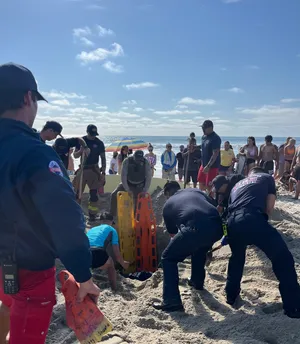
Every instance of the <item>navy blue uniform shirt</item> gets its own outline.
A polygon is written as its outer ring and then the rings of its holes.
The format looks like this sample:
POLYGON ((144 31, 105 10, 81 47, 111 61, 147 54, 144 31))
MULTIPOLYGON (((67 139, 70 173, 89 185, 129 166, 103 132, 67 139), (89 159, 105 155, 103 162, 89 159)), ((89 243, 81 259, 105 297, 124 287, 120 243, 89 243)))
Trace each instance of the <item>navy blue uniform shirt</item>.
POLYGON ((266 212, 266 205, 267 197, 270 193, 276 195, 276 188, 274 179, 271 175, 264 173, 251 173, 248 177, 238 182, 232 190, 230 196, 229 203, 228 212, 231 213, 236 210, 243 209, 254 210, 258 210, 264 213, 266 212))
POLYGON ((176 234, 181 225, 186 225, 200 229, 206 228, 211 231, 216 230, 220 230, 220 235, 222 234, 221 219, 212 199, 200 190, 189 188, 188 189, 180 190, 168 199, 163 208, 163 215, 164 221, 167 231, 171 234, 176 234))
MULTIPOLYGON (((204 168, 207 165, 211 158, 213 154, 213 150, 219 149, 220 151, 221 143, 221 138, 214 132, 213 132, 209 135, 203 135, 202 138, 202 164, 204 168)), ((220 164, 220 152, 217 157, 216 160, 212 166, 209 167, 213 168, 219 168, 220 164)))
POLYGON ((14 120, 0 118, 0 232, 0 258, 5 259, 16 250, 16 262, 19 268, 34 271, 41 271, 53 267, 56 258, 60 258, 66 269, 70 271, 78 282, 85 282, 91 278, 90 268, 91 264, 91 257, 88 240, 85 234, 85 225, 83 213, 75 198, 73 189, 61 160, 53 149, 42 142, 37 134, 32 129, 22 122, 14 120))

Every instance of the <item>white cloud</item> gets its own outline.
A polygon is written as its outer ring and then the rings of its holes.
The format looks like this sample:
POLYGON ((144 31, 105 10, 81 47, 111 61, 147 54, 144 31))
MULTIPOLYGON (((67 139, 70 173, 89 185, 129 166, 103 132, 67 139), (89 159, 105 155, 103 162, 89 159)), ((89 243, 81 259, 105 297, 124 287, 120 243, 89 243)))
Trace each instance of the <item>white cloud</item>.
POLYGON ((128 110, 128 107, 126 106, 120 108, 123 110, 128 110))
POLYGON ((72 104, 68 101, 70 100, 64 99, 59 99, 51 101, 51 104, 62 106, 69 106, 72 104))
POLYGON ((256 70, 260 69, 259 66, 255 65, 248 65, 247 68, 252 70, 256 70))
MULTIPOLYGON (((283 106, 265 105, 264 106, 257 108, 238 108, 236 109, 239 113, 253 115, 261 116, 265 116, 269 115, 278 116, 278 115, 283 116, 282 119, 284 122, 288 116, 300 116, 300 108, 288 108, 283 106)), ((268 121, 270 121, 270 118, 268 118, 268 121)))
POLYGON ((125 105, 137 105, 137 102, 134 100, 126 100, 128 101, 123 101, 122 104, 125 105))
POLYGON ((159 87, 159 84, 151 82, 143 82, 141 83, 135 83, 123 85, 124 88, 128 90, 136 89, 140 89, 149 88, 159 87))
POLYGON ((114 31, 110 29, 105 28, 100 25, 98 25, 96 26, 98 33, 98 35, 101 37, 114 35, 114 31))
POLYGON ((138 112, 144 111, 144 109, 140 107, 137 107, 133 109, 133 111, 138 112))
POLYGON ((86 64, 105 60, 110 57, 124 56, 124 52, 123 49, 121 45, 117 43, 113 43, 110 50, 102 48, 99 48, 95 50, 89 52, 83 51, 79 54, 77 55, 77 59, 81 60, 84 64, 86 64))
POLYGON ((109 108, 106 106, 98 105, 100 106, 96 106, 97 109, 102 110, 106 110, 109 108))
POLYGON ((212 99, 196 99, 189 97, 184 97, 178 101, 178 104, 182 104, 199 105, 212 105, 216 104, 216 101, 212 99))
POLYGON ((181 109, 186 109, 189 107, 186 105, 176 105, 175 109, 176 108, 181 109))
POLYGON ((95 4, 91 4, 87 6, 86 5, 86 9, 91 10, 101 10, 105 9, 105 7, 95 4))
POLYGON ((244 93, 244 90, 240 88, 236 87, 234 87, 229 89, 226 91, 233 93, 239 94, 240 93, 244 93))
POLYGON ((81 37, 80 40, 81 43, 87 46, 91 46, 90 47, 94 46, 94 42, 93 42, 85 37, 81 37))
POLYGON ((200 114, 200 112, 195 110, 162 110, 158 111, 154 111, 155 114, 160 115, 185 115, 200 114))
POLYGON ((241 0, 223 0, 223 3, 228 4, 237 3, 243 1, 241 0))
POLYGON ((124 69, 122 65, 118 65, 113 62, 109 61, 106 61, 103 65, 104 68, 109 71, 113 73, 120 73, 124 72, 124 69))
POLYGON ((49 92, 42 92, 42 93, 46 98, 50 98, 65 99, 63 98, 72 99, 85 99, 86 97, 86 96, 72 92, 73 93, 67 93, 60 91, 52 90, 49 92))
POLYGON ((285 99, 281 99, 281 103, 293 103, 300 102, 300 98, 283 98, 285 99))
POLYGON ((77 28, 73 29, 73 36, 76 37, 80 38, 81 37, 85 37, 91 35, 92 33, 91 29, 87 26, 86 26, 82 28, 77 28))
POLYGON ((219 70, 223 71, 227 71, 227 68, 223 67, 219 70))

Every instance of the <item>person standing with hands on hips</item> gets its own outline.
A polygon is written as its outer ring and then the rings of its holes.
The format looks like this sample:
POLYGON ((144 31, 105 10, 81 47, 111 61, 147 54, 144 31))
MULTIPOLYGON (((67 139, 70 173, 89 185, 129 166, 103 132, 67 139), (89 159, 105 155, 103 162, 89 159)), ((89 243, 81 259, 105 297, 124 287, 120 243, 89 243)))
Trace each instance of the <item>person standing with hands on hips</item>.
POLYGON ((205 120, 202 125, 204 135, 202 137, 202 164, 199 170, 198 174, 198 178, 199 186, 200 190, 210 193, 212 186, 212 182, 214 178, 218 175, 218 171, 220 166, 220 158, 221 138, 214 132, 214 128, 212 120, 205 120))
POLYGON ((45 100, 38 90, 36 81, 32 73, 25 67, 11 63, 0 65, 0 177, 2 181, 0 185, 0 271, 0 298, 1 302, 0 317, 0 341, 4 342, 6 336, 10 330, 9 344, 45 344, 53 308, 56 302, 55 295, 55 259, 59 258, 80 285, 77 298, 80 303, 89 294, 98 298, 99 289, 92 281, 90 267, 92 262, 88 239, 85 234, 85 225, 82 210, 76 201, 74 192, 64 165, 54 150, 41 141, 39 135, 32 128, 38 110, 38 101, 45 100))

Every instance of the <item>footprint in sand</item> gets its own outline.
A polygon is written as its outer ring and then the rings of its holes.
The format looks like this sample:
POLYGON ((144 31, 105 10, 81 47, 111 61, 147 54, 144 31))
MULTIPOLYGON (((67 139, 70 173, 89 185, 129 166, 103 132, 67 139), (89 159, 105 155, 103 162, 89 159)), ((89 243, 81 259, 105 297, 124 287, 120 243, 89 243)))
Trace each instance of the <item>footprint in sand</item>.
POLYGON ((153 318, 144 318, 142 317, 135 322, 136 326, 143 328, 154 329, 159 330, 163 330, 167 331, 171 330, 173 326, 170 324, 163 322, 158 322, 153 318))

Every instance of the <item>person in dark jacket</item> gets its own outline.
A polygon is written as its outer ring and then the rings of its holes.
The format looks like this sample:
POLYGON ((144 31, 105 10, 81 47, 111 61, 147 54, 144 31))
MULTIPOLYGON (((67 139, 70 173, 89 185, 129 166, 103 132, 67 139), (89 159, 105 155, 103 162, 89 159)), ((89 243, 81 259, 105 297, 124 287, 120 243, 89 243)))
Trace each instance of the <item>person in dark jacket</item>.
POLYGON ((51 141, 57 138, 57 136, 58 136, 62 137, 61 133, 63 129, 62 125, 59 123, 55 121, 47 121, 46 123, 39 134, 40 135, 40 139, 45 143, 47 142, 45 141, 51 141))
MULTIPOLYGON (((82 211, 76 200, 75 195, 63 164, 53 149, 42 142, 38 134, 32 130, 38 107, 37 101, 45 100, 38 91, 36 82, 31 72, 25 67, 11 63, 0 66, 0 179, 0 257, 1 265, 0 277, 1 323, 8 325, 7 319, 10 314, 10 344, 41 344, 45 343, 53 307, 55 303, 55 259, 60 258, 66 269, 70 271, 80 285, 77 298, 80 303, 89 293, 97 298, 100 289, 92 282, 90 267, 92 262, 88 239, 85 234, 85 225, 82 211), (14 275, 18 280, 16 289, 7 294, 3 279, 10 281, 14 275), (9 264, 15 266, 17 272, 3 276, 3 270, 9 264)), ((9 328, 1 326, 1 340, 5 337, 9 328)))

